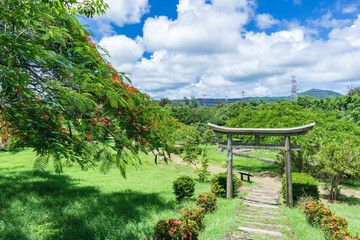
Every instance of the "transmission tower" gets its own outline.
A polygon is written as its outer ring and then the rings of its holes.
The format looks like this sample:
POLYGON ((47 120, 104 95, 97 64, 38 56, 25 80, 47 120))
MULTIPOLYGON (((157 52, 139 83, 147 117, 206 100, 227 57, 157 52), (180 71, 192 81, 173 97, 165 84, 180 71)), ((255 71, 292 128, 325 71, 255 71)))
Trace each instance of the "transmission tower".
POLYGON ((296 100, 298 98, 297 93, 297 87, 296 85, 297 81, 295 79, 296 76, 291 76, 292 80, 291 78, 291 100, 296 100))
POLYGON ((225 99, 226 105, 228 102, 228 96, 226 94, 225 99))
POLYGON ((243 100, 245 97, 245 93, 246 92, 242 91, 242 96, 243 100))
POLYGON ((204 106, 206 106, 206 97, 205 99, 206 95, 205 94, 203 95, 204 99, 204 106))

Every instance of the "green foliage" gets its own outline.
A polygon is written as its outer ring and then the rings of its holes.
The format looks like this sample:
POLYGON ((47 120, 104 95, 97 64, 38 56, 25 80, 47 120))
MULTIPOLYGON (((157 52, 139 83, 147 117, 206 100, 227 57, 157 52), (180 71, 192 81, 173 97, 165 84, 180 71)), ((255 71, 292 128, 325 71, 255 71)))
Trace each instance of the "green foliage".
POLYGON ((167 104, 171 104, 172 103, 171 100, 170 100, 167 98, 161 98, 159 102, 158 101, 159 106, 163 107, 167 104))
POLYGON ((168 219, 170 220, 165 220, 159 221, 156 225, 154 229, 155 230, 154 237, 155 240, 163 240, 184 239, 198 239, 199 232, 199 228, 196 223, 195 221, 191 220, 184 221, 176 219, 168 219))
POLYGON ((199 194, 197 199, 196 204, 198 205, 206 211, 204 212, 211 212, 215 211, 217 203, 216 195, 214 193, 210 192, 207 192, 199 194))
POLYGON ((107 60, 106 50, 91 41, 90 34, 79 22, 76 13, 90 16, 103 13, 107 7, 103 0, 79 1, 75 0, 55 1, 31 1, 16 0, 12 1, 3 1, 0 7, 2 14, 0 18, 0 45, 2 49, 0 56, 0 123, 5 122, 11 137, 9 147, 11 151, 16 152, 27 147, 33 147, 39 156, 36 165, 46 166, 49 159, 53 160, 56 171, 60 172, 70 162, 79 164, 84 170, 100 165, 103 172, 107 171, 113 163, 124 173, 126 163, 132 161, 140 151, 157 150, 163 149, 167 152, 171 143, 170 133, 174 123, 148 96, 132 86, 126 74, 116 71, 107 60), (108 137, 114 138, 115 144, 109 144, 108 137), (109 154, 112 150, 117 155, 109 154))
POLYGON ((199 229, 203 229, 205 225, 204 221, 205 213, 206 213, 204 208, 186 207, 185 207, 180 210, 179 211, 181 215, 181 220, 187 222, 190 220, 195 222, 199 228, 199 229))
POLYGON ((339 185, 342 178, 344 174, 354 177, 359 176, 360 164, 358 145, 351 141, 351 137, 349 137, 340 142, 332 142, 325 144, 321 146, 316 158, 316 163, 318 167, 318 170, 322 177, 324 181, 328 181, 330 185, 328 188, 331 201, 338 198, 339 189, 339 185))
POLYGON ((195 182, 191 177, 187 176, 182 176, 178 178, 173 182, 173 188, 175 196, 176 194, 176 198, 179 202, 180 201, 187 197, 191 197, 194 193, 195 187, 195 182))
MULTIPOLYGON (((227 173, 220 173, 218 174, 213 176, 213 177, 211 180, 211 192, 215 194, 218 197, 226 197, 227 176, 227 173)), ((233 180, 232 178, 233 187, 233 191, 236 190, 239 184, 239 180, 235 174, 233 174, 233 180)))
MULTIPOLYGON (((314 156, 322 145, 334 141, 338 142, 349 137, 355 142, 360 142, 360 127, 350 121, 343 119, 338 119, 336 113, 329 112, 325 113, 307 110, 291 103, 282 102, 274 104, 263 104, 254 109, 245 108, 239 116, 231 120, 229 126, 237 128, 245 127, 248 128, 289 128, 308 124, 315 121, 317 123, 311 131, 304 135, 291 137, 292 142, 300 144, 302 147, 301 153, 297 153, 294 164, 299 172, 312 170, 314 160, 314 156)), ((269 136, 264 136, 259 140, 263 143, 284 143, 283 137, 269 136)), ((242 142, 252 142, 254 141, 252 136, 237 136, 242 142)))
POLYGON ((348 93, 347 95, 352 96, 356 96, 354 95, 360 96, 360 87, 352 87, 348 93))
MULTIPOLYGON (((304 173, 292 173, 292 178, 293 198, 294 202, 298 201, 302 197, 312 197, 317 200, 319 197, 318 183, 316 181, 311 175, 304 173)), ((283 175, 282 184, 282 194, 285 199, 286 197, 286 189, 285 174, 283 175)))
POLYGON ((182 141, 184 145, 184 158, 183 156, 184 161, 191 165, 195 165, 195 171, 198 175, 200 181, 204 181, 209 175, 208 168, 208 160, 206 156, 207 144, 214 144, 215 140, 215 135, 213 131, 207 128, 202 128, 202 131, 200 133, 194 126, 183 126, 178 135, 178 139, 182 141), (200 144, 203 144, 203 148, 200 147, 200 144), (199 154, 201 155, 199 159, 199 154))

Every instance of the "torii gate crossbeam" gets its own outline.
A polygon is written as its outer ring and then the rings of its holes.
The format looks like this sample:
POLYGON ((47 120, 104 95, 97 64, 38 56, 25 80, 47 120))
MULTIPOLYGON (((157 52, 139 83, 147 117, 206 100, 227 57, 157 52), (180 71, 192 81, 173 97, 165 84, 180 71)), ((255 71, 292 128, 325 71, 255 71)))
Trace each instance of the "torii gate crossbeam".
POLYGON ((293 204, 292 177, 291 172, 291 150, 301 150, 301 145, 291 144, 290 140, 290 136, 303 135, 305 134, 315 126, 315 122, 307 125, 291 128, 231 128, 223 127, 208 123, 209 126, 214 132, 227 135, 227 198, 232 198, 233 193, 232 178, 232 145, 238 146, 244 148, 257 149, 285 150, 285 165, 286 187, 286 202, 287 206, 292 206, 293 204), (261 144, 259 136, 284 136, 285 140, 284 144, 261 144), (232 135, 251 135, 255 136, 255 143, 232 143, 232 135))

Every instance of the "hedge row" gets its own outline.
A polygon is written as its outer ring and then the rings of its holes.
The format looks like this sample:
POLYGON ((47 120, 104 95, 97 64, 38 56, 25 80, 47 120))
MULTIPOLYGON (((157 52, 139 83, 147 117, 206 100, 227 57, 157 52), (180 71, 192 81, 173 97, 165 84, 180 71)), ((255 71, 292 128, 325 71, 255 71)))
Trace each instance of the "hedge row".
MULTIPOLYGON (((293 198, 294 202, 296 202, 302 197, 312 197, 312 198, 317 200, 319 199, 319 195, 318 184, 314 178, 310 175, 306 173, 292 173, 292 178, 293 198)), ((282 192, 283 198, 286 198, 286 191, 285 174, 283 175, 282 184, 282 192)))

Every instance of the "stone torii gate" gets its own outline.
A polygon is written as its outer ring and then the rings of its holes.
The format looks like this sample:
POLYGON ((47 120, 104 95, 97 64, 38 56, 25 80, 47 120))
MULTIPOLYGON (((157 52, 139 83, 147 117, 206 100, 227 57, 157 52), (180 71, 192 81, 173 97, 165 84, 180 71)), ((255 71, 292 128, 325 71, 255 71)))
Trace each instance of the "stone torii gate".
POLYGON ((293 204, 292 177, 291 172, 291 150, 297 151, 301 150, 301 146, 296 144, 290 144, 290 136, 301 135, 305 134, 315 126, 315 122, 307 125, 291 128, 233 128, 223 127, 208 123, 209 127, 216 133, 225 134, 227 135, 227 198, 232 198, 233 193, 232 178, 232 170, 233 166, 232 161, 232 146, 236 146, 241 148, 256 149, 262 149, 281 150, 285 151, 285 165, 286 187, 286 202, 287 206, 292 206, 293 204), (284 136, 285 140, 284 144, 266 144, 260 143, 260 139, 259 136, 284 136), (232 135, 251 135, 255 136, 255 143, 232 142, 232 135))

